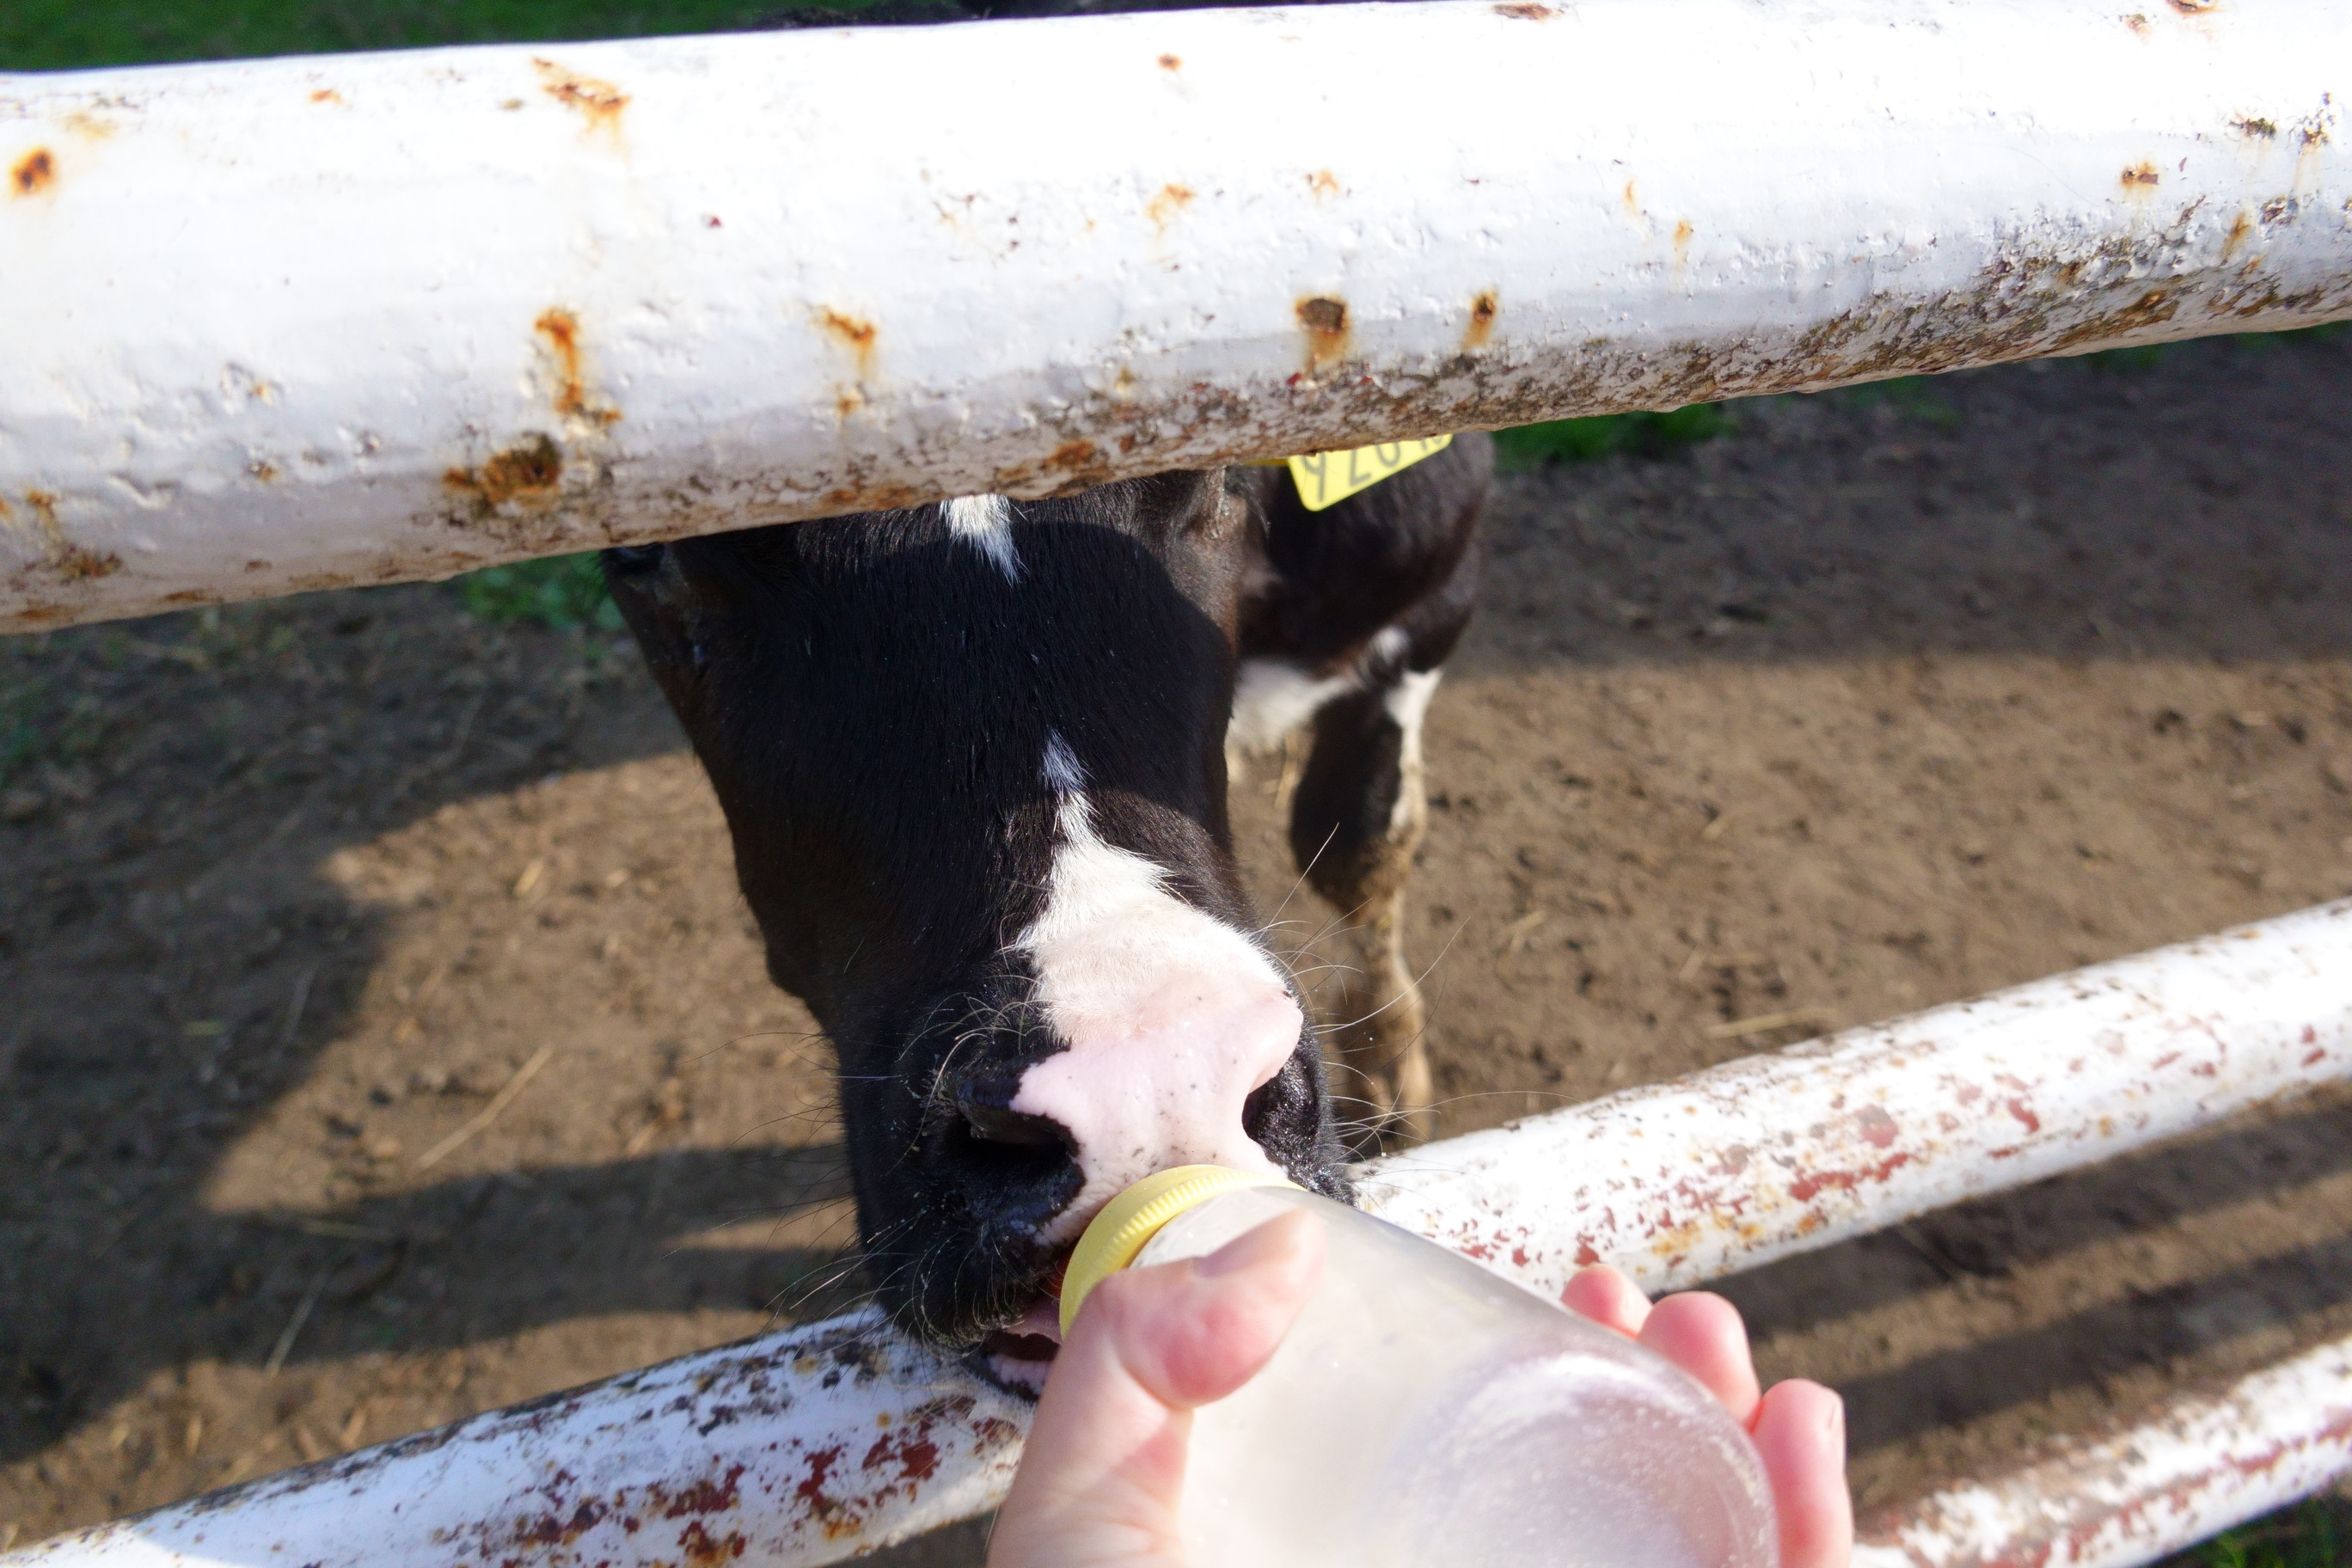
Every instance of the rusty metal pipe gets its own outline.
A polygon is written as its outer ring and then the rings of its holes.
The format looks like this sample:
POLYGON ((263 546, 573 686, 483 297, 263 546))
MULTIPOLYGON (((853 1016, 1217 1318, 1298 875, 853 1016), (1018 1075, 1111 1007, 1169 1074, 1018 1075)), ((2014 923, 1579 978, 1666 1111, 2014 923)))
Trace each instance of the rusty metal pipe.
POLYGON ((2345 900, 1759 1056, 1386 1159, 1365 1173, 1366 1203, 1392 1221, 1445 1242, 1539 1290, 1555 1294, 1581 1266, 1607 1261, 1654 1290, 1679 1288, 1889 1226, 1917 1214, 2089 1164, 2330 1079, 2352 1075, 2352 900, 2345 900))
POLYGON ((303 58, 0 79, 0 632, 333 586, 443 576, 499 561, 988 491, 1045 497, 1123 476, 1459 429, 1764 393, 2352 316, 2352 11, 2330 0, 1818 0, 1799 7, 1726 0, 1452 1, 303 58))
MULTIPOLYGON (((1376 1163, 1361 1173, 1370 1205, 1549 1293, 1588 1260, 1616 1263, 1655 1289, 1721 1274, 2110 1156, 2352 1071, 2352 900, 2341 901, 1714 1069, 1376 1163)), ((324 1568, 651 1568, 746 1559, 787 1568, 834 1562, 993 1507, 1016 1464, 1026 1409, 858 1315, 696 1355, 50 1542, 5 1560, 13 1568, 188 1568, 296 1563, 324 1568)), ((2163 1513, 2145 1506, 2111 1527, 2149 1550, 2097 1563, 2147 1562, 2236 1508, 2263 1506, 2317 1472, 2299 1459, 2273 1477, 2203 1482, 2209 1501, 2163 1513)), ((2253 1452, 2284 1427, 2239 1425, 2218 1405, 2181 1429, 2212 1456, 2253 1452)), ((2091 1501, 2068 1530, 2108 1530, 2091 1501)), ((1995 1483, 1987 1497, 2027 1497, 2021 1481, 1995 1483)), ((1935 1520, 1974 1518, 1958 1500, 1935 1520)))
POLYGON ((996 1506, 1011 1481, 1030 1408, 912 1345, 866 1312, 698 1353, 254 1481, 1 1556, 9 1568, 727 1568, 737 1561, 773 1568, 830 1563, 996 1506))
POLYGON ((2189 1394, 2147 1418, 2060 1440, 2036 1461, 2001 1477, 1957 1485, 1864 1524, 1853 1568, 1996 1568, 2030 1563, 2056 1568, 2136 1568, 2318 1489, 2352 1468, 2352 1338, 2329 1343, 2238 1381, 2221 1393, 2189 1394))

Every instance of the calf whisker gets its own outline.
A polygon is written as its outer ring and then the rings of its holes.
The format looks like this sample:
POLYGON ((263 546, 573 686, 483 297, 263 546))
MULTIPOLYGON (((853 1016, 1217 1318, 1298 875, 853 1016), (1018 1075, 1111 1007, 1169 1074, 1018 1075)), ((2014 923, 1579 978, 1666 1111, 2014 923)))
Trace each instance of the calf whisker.
POLYGON ((1303 886, 1315 867, 1336 836, 1339 825, 1335 823, 1311 858, 1301 868, 1292 886, 1265 924, 1261 926, 1258 934, 1262 936, 1274 921, 1278 920, 1298 890, 1303 886))

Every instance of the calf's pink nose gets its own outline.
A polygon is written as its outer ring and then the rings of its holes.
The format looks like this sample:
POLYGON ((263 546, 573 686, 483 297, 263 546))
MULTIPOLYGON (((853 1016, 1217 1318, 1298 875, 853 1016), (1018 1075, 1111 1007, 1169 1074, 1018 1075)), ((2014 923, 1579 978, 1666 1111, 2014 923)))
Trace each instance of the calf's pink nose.
POLYGON ((1076 1031, 1064 1030, 1069 1047, 1025 1069, 1010 1109, 1055 1121, 1071 1136, 1085 1183, 1076 1199, 1052 1224, 1046 1240, 1069 1241, 1109 1198, 1137 1180, 1167 1167, 1195 1163, 1281 1173, 1244 1128, 1244 1106, 1252 1092, 1276 1077, 1299 1044, 1304 1016, 1287 991, 1267 974, 1202 986, 1191 975, 1163 987, 1121 1020, 1096 1016, 1076 1031))

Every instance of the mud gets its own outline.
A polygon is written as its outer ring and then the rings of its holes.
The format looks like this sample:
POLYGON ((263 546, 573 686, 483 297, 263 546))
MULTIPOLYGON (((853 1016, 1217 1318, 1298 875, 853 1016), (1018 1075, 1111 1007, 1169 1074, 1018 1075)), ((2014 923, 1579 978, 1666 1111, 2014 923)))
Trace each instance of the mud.
MULTIPOLYGON (((443 589, 357 590, 0 643, 0 1541, 31 1539, 856 1301, 824 1055, 803 1013, 764 982, 717 809, 632 651, 605 634, 482 626, 443 589), (488 1122, 424 1166, 546 1047, 553 1052, 488 1122)), ((1455 1131, 2352 891, 2352 341, 2329 341, 2178 349, 2152 366, 2056 363, 1739 408, 1732 434, 1670 460, 1626 458, 1508 480, 1496 510, 1486 611, 1431 713, 1432 827, 1415 889, 1412 950, 1427 971, 1444 1131, 1455 1131)), ((2006 1462, 2037 1436, 2352 1327, 2352 1099, 2336 1095, 1729 1282, 1775 1374, 1806 1372, 1847 1391, 1862 1500, 1883 1507, 1950 1472, 2006 1462)), ((1309 946, 1329 914, 1292 887, 1277 823, 1286 769, 1273 756, 1235 788, 1244 858, 1280 941, 1309 946)), ((975 1561, 970 1530, 899 1560, 975 1561)))

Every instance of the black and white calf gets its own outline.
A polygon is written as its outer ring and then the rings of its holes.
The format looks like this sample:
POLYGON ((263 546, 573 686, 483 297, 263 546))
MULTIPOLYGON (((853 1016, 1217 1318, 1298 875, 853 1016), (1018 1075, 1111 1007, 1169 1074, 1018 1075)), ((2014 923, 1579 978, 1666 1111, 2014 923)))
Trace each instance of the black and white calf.
POLYGON ((1328 1039, 1338 1090, 1417 1128, 1430 1097, 1419 999, 1400 947, 1400 900, 1423 821, 1419 729, 1438 674, 1472 612, 1492 443, 1465 435, 1445 450, 1327 511, 1307 513, 1278 468, 1170 473, 1042 503, 989 496, 607 552, 611 587, 718 791, 774 980, 804 1000, 835 1043, 860 1229, 876 1287, 899 1322, 943 1346, 971 1348, 1001 1381, 1034 1387, 1052 1352, 1052 1289, 1065 1251, 1099 1205, 1129 1181, 1177 1163, 1279 1169, 1313 1190, 1346 1194, 1324 1047, 1290 978, 1265 947, 1233 865, 1226 806, 1226 742, 1265 744, 1303 725, 1313 738, 1292 802, 1291 840, 1310 884, 1349 921, 1360 960, 1328 1039))

